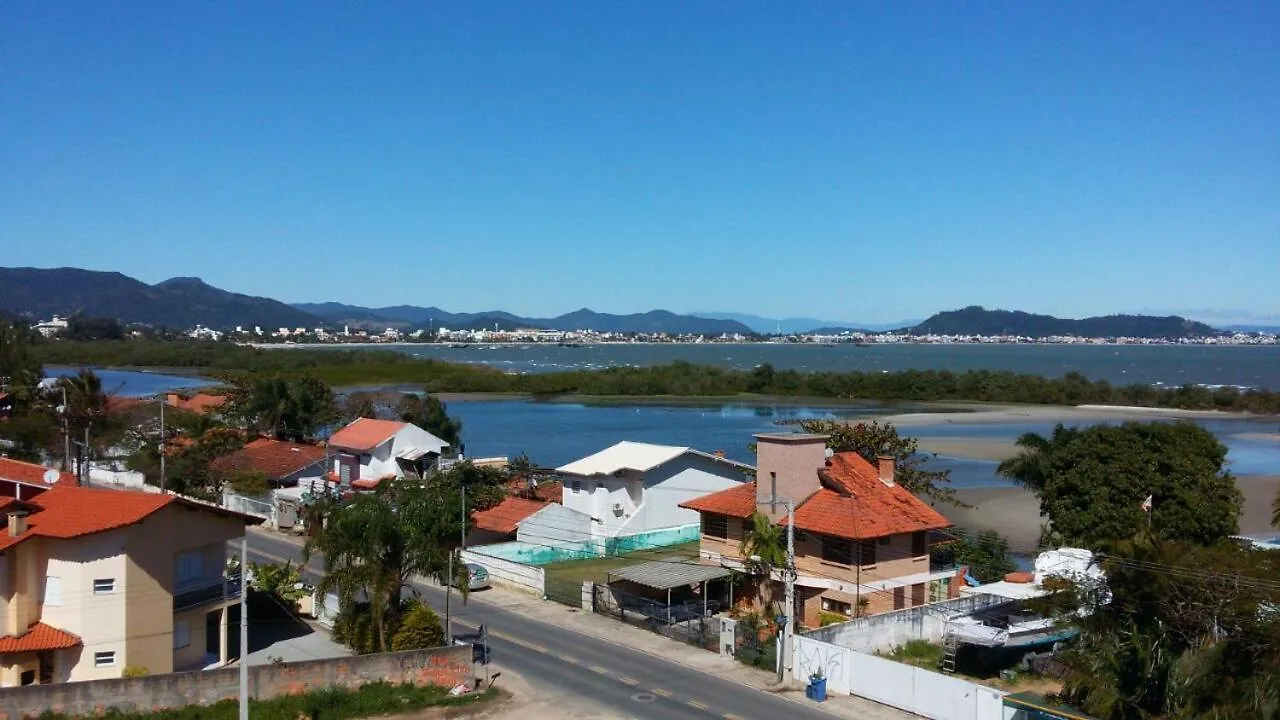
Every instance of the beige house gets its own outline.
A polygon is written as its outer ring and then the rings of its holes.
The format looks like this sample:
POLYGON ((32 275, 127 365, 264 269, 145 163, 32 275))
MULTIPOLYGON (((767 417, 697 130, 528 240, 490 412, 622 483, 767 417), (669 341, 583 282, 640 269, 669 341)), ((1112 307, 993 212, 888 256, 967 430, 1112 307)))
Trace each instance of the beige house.
POLYGON ((96 489, 58 485, 29 500, 0 498, 8 527, 0 530, 0 687, 121 677, 127 667, 157 674, 207 667, 228 660, 229 607, 238 600, 239 584, 226 580, 225 571, 231 541, 244 536, 246 526, 262 520, 172 495, 96 489))
MULTIPOLYGON (((952 568, 931 568, 929 554, 930 532, 951 525, 944 517, 895 482, 893 459, 882 457, 876 467, 855 453, 826 454, 826 435, 794 434, 757 434, 757 474, 754 482, 687 501, 681 506, 701 512, 700 556, 703 562, 743 570, 742 544, 757 511, 778 525, 795 524, 796 614, 801 625, 819 626, 823 614, 846 617, 879 613, 921 605, 954 596, 952 568), (787 514, 787 501, 795 502, 794 518, 787 514)), ((781 599, 781 571, 775 571, 771 596, 781 599)))

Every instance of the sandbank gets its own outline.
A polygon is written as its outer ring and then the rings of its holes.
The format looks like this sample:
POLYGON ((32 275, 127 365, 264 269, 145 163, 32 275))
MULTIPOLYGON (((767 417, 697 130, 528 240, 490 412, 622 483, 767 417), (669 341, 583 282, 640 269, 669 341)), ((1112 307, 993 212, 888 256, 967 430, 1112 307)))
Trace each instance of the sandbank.
POLYGON ((1002 461, 1018 454, 1020 450, 1013 440, 1003 440, 986 438, 944 437, 935 438, 926 437, 917 439, 921 450, 945 456, 979 460, 1002 461))

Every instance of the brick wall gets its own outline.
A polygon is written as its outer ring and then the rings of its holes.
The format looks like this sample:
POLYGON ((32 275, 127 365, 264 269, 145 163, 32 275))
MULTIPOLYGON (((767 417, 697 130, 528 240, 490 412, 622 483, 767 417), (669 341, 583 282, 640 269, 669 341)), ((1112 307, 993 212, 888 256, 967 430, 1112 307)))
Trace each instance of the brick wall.
MULTIPOLYGON (((239 697, 239 668, 214 670, 128 678, 0 689, 0 720, 18 720, 37 717, 47 711, 73 715, 99 715, 112 708, 124 711, 146 711, 194 705, 208 705, 223 699, 239 697)), ((329 686, 356 687, 375 681, 453 687, 472 678, 471 646, 460 646, 250 667, 249 672, 250 698, 265 699, 288 694, 297 694, 329 686)))

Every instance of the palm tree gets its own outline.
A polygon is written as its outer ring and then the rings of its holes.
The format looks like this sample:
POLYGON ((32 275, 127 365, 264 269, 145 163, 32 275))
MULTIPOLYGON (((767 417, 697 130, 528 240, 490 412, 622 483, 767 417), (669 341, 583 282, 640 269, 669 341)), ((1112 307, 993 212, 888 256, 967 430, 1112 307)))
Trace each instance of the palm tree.
POLYGON ((1068 442, 1076 431, 1058 423, 1049 438, 1035 433, 1026 433, 1017 438, 1016 445, 1022 450, 1019 454, 1001 462, 997 468, 997 473, 1038 494, 1044 486, 1047 472, 1046 457, 1052 448, 1068 442))
POLYGON ((248 388, 241 411, 247 421, 254 427, 275 437, 282 437, 286 420, 290 414, 292 402, 288 382, 280 377, 259 378, 248 388))
POLYGON ((765 515, 755 511, 750 518, 750 525, 746 530, 739 549, 749 572, 757 577, 758 591, 761 600, 765 601, 765 590, 772 587, 771 580, 773 569, 787 566, 787 555, 783 528, 775 524, 765 515))

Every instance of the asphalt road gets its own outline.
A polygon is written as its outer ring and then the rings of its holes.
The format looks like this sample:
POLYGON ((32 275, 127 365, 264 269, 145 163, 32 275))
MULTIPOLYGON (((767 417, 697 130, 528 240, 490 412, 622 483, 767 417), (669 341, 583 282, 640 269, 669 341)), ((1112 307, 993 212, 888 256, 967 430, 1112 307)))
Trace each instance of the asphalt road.
MULTIPOLYGON (((777 720, 782 717, 804 720, 829 720, 830 715, 820 710, 671 662, 650 654, 525 617, 505 609, 488 605, 474 593, 465 607, 454 595, 454 633, 471 633, 482 622, 488 628, 493 669, 509 668, 533 685, 551 687, 562 693, 583 697, 619 716, 649 720, 705 720, 709 718, 777 720)), ((249 558, 261 562, 301 561, 298 547, 287 541, 256 533, 250 536, 249 558)), ((416 585, 412 586, 443 617, 444 591, 434 586, 416 585)), ((315 559, 303 572, 315 579, 321 565, 315 559)))

